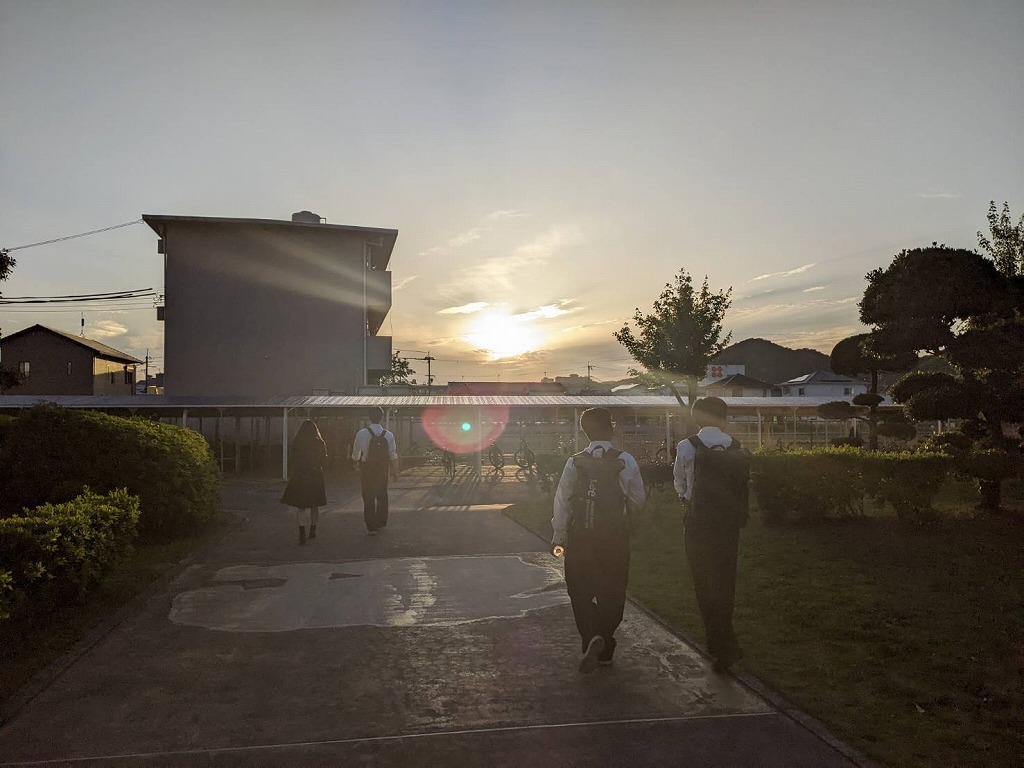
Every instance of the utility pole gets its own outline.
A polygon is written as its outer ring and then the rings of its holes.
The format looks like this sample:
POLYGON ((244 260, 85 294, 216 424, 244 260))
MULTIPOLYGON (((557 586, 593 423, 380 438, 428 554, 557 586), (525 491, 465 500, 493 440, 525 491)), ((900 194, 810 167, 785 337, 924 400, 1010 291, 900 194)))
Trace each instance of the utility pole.
POLYGON ((423 358, 401 358, 407 360, 426 361, 428 365, 427 382, 427 391, 428 397, 431 393, 431 389, 434 378, 431 371, 431 363, 436 359, 429 352, 424 352, 417 350, 408 350, 412 352, 419 352, 425 355, 423 358))
POLYGON ((145 362, 145 387, 146 391, 144 393, 148 393, 149 381, 149 364, 150 360, 149 347, 146 351, 145 362))

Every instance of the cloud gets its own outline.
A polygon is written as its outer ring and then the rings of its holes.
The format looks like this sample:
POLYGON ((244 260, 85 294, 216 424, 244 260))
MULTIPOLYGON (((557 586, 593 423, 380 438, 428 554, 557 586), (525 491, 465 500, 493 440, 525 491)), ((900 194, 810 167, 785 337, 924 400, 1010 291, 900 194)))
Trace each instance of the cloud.
POLYGON ((507 220, 521 218, 527 216, 526 212, 517 210, 496 210, 486 215, 484 221, 488 223, 495 223, 507 220))
POLYGON ((803 289, 802 293, 807 293, 814 292, 822 290, 826 290, 827 286, 815 286, 803 289))
POLYGON ((812 301, 794 302, 782 302, 730 310, 729 315, 730 321, 747 320, 753 317, 760 317, 765 318, 783 316, 789 314, 793 315, 813 311, 826 311, 830 309, 858 302, 861 297, 856 296, 837 299, 821 299, 812 301))
POLYGON ((90 325, 88 330, 90 335, 102 339, 122 336, 128 332, 128 328, 115 320, 107 320, 100 320, 90 325))
POLYGON ((449 315, 454 314, 470 314, 478 312, 491 305, 487 302, 473 302, 464 305, 451 307, 446 308, 438 311, 437 314, 449 315))
POLYGON ((451 238, 441 245, 431 247, 419 253, 418 257, 427 257, 450 252, 464 246, 481 238, 483 232, 488 231, 484 228, 476 227, 451 238))
POLYGON ((573 300, 564 299, 555 303, 542 306, 524 313, 520 313, 512 316, 516 319, 527 321, 539 319, 550 319, 576 311, 578 308, 567 309, 563 308, 573 300))
POLYGON ((941 192, 923 192, 917 194, 917 197, 925 199, 951 199, 958 198, 959 194, 955 193, 941 192))
POLYGON ((582 242, 583 238, 579 231, 572 227, 554 227, 531 242, 518 246, 508 255, 495 257, 471 268, 464 273, 467 287, 477 292, 492 292, 497 288, 508 290, 512 289, 511 278, 517 275, 528 277, 535 277, 537 267, 543 266, 546 262, 562 249, 582 242))
POLYGON ((419 275, 412 275, 403 279, 396 284, 392 286, 392 291, 398 291, 404 289, 408 285, 419 277, 419 275))
POLYGON ((828 354, 838 341, 852 335, 865 332, 862 327, 852 326, 839 326, 825 329, 815 329, 785 333, 773 334, 770 340, 778 344, 791 348, 810 348, 819 350, 828 354))
POLYGON ((754 282, 776 277, 784 277, 803 273, 816 266, 818 263, 810 263, 791 270, 779 272, 762 274, 751 279, 747 282, 754 282))

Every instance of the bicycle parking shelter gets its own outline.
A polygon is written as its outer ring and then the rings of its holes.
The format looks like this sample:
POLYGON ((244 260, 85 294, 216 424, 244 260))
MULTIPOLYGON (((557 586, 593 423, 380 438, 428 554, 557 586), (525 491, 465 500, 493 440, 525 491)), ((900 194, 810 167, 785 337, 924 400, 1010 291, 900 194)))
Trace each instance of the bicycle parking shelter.
MULTIPOLYGON (((288 443, 303 418, 316 419, 336 457, 345 462, 355 429, 364 424, 367 409, 377 405, 385 411, 384 425, 397 435, 400 455, 409 455, 409 448, 424 439, 423 416, 427 413, 466 435, 468 449, 460 453, 473 456, 477 474, 481 474, 483 455, 497 443, 503 452, 512 455, 528 434, 543 437, 532 450, 568 453, 585 448, 586 440, 579 430, 579 415, 589 407, 605 407, 612 411, 620 444, 635 455, 653 458, 685 436, 678 431, 687 413, 672 396, 542 395, 334 395, 298 396, 259 399, 236 397, 180 397, 150 394, 133 396, 0 396, 0 413, 10 414, 45 402, 67 408, 94 410, 119 415, 142 416, 193 428, 209 439, 223 474, 233 462, 235 472, 241 471, 246 448, 251 469, 256 467, 257 450, 266 455, 265 467, 280 454, 281 476, 287 478, 288 443)), ((835 398, 787 397, 726 397, 732 429, 743 444, 760 447, 772 443, 801 444, 827 443, 830 437, 845 436, 855 423, 822 420, 817 414, 817 407, 835 398)))

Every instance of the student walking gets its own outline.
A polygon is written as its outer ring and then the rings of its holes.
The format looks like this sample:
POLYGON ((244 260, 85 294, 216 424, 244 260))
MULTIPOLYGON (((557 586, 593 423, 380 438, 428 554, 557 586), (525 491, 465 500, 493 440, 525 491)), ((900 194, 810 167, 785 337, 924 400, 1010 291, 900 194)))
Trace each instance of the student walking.
POLYGON ((308 524, 308 538, 316 539, 319 507, 326 505, 325 485, 323 472, 327 459, 326 445, 314 421, 307 419, 301 425, 291 445, 289 459, 289 480, 280 502, 296 508, 296 518, 298 526, 299 544, 306 545, 308 524))
POLYGON ((374 535, 386 526, 388 519, 388 484, 389 474, 396 479, 398 475, 398 455, 394 435, 381 425, 384 413, 381 407, 372 407, 368 413, 370 424, 356 433, 353 446, 352 458, 356 470, 360 472, 361 491, 364 504, 364 520, 369 534, 374 535))
POLYGON ((644 504, 645 491, 637 463, 630 454, 615 449, 612 443, 614 429, 610 412, 603 408, 590 408, 581 415, 580 426, 591 442, 586 449, 569 457, 555 493, 552 545, 565 547, 565 579, 583 654, 578 670, 585 675, 598 667, 611 664, 616 645, 614 634, 622 620, 630 561, 629 514, 644 504))
POLYGON ((699 428, 698 432, 679 443, 673 472, 675 489, 684 507, 685 547, 698 604, 705 627, 707 650, 712 657, 714 671, 723 672, 743 656, 732 626, 736 581, 739 531, 747 522, 750 455, 737 441, 723 431, 727 421, 727 404, 717 396, 696 400, 691 412, 699 428))

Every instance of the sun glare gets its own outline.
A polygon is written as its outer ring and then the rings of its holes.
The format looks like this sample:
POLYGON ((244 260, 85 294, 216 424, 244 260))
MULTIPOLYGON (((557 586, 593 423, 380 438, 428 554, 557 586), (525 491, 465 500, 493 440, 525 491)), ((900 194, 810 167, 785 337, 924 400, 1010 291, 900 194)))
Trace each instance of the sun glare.
POLYGON ((488 352, 492 360, 512 357, 536 350, 542 344, 539 331, 528 326, 526 320, 506 315, 488 314, 476 319, 465 338, 471 344, 488 352))

